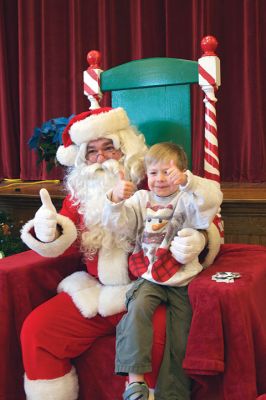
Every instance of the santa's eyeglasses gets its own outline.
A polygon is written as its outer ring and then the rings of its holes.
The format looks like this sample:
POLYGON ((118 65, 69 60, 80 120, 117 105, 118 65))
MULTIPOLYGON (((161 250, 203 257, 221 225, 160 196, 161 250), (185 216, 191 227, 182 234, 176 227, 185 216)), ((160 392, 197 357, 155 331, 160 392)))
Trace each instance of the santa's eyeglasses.
POLYGON ((115 147, 111 144, 109 144, 99 149, 89 148, 87 150, 86 159, 91 162, 96 162, 99 156, 103 156, 105 158, 110 158, 117 154, 117 152, 120 150, 115 149, 115 147))

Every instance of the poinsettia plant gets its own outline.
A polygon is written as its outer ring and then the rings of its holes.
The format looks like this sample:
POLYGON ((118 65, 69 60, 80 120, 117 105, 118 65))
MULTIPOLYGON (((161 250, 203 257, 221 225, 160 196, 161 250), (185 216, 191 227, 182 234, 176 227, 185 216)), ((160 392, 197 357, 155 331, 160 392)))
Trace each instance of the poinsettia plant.
POLYGON ((43 123, 41 127, 35 127, 33 134, 28 143, 29 147, 37 152, 37 162, 38 166, 44 160, 46 164, 46 169, 49 173, 53 167, 57 165, 56 154, 58 148, 62 143, 62 134, 64 129, 67 125, 69 121, 74 115, 74 114, 69 117, 63 117, 53 118, 43 123))

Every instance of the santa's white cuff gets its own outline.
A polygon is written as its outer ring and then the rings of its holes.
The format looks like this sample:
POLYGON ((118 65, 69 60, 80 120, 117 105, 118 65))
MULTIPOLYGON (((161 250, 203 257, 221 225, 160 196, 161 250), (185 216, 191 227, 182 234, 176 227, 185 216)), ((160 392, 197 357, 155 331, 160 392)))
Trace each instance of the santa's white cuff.
POLYGON ((132 285, 132 283, 127 285, 111 286, 102 286, 99 299, 99 314, 104 317, 116 314, 126 310, 126 293, 132 285))
POLYGON ((208 253, 204 260, 202 264, 204 268, 208 267, 209 266, 213 263, 215 258, 219 252, 221 244, 221 238, 220 233, 217 227, 213 222, 207 230, 208 238, 208 253))
POLYGON ((98 312, 99 298, 100 293, 101 285, 97 280, 84 271, 80 271, 74 273, 62 280, 58 286, 57 291, 60 292, 65 292, 71 297, 73 302, 80 312, 85 318, 91 318, 95 316, 98 312))
POLYGON ((131 287, 132 283, 125 285, 101 285, 98 280, 94 278, 84 271, 79 271, 72 274, 61 281, 57 289, 58 292, 66 292, 71 297, 73 302, 80 312, 85 318, 91 318, 98 313, 104 317, 116 314, 126 310, 125 301, 126 297, 126 293, 131 287))
POLYGON ((34 227, 34 219, 27 222, 23 227, 21 231, 21 238, 24 243, 31 249, 35 251, 42 256, 47 257, 57 257, 62 254, 63 254, 65 250, 69 248, 72 243, 77 239, 77 230, 73 222, 68 218, 62 215, 57 214, 57 224, 61 226, 62 230, 61 235, 52 242, 46 243, 42 242, 38 240, 33 236, 31 232, 34 227))

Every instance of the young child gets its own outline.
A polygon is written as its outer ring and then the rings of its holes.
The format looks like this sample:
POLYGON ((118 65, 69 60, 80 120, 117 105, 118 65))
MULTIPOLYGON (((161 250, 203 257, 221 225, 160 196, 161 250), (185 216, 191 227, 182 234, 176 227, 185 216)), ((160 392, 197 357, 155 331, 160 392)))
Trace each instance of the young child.
MULTIPOLYGON (((142 190, 135 192, 132 197, 128 197, 127 189, 132 184, 123 182, 108 193, 103 212, 103 224, 121 234, 121 244, 126 238, 133 247, 133 252, 129 260, 129 269, 137 279, 127 294, 127 312, 118 325, 116 338, 116 374, 129 375, 129 384, 123 396, 123 400, 140 399, 148 399, 149 393, 143 374, 151 370, 152 316, 157 306, 162 302, 166 303, 168 309, 171 357, 171 367, 175 374, 176 400, 190 400, 190 380, 181 367, 184 358, 192 314, 187 288, 190 281, 203 269, 197 258, 188 264, 182 265, 176 260, 171 252, 171 243, 179 230, 183 228, 207 229, 218 211, 222 200, 222 193, 212 181, 193 175, 187 168, 187 157, 182 148, 172 143, 160 143, 151 147, 145 157, 145 164, 150 191, 142 190)), ((123 172, 119 179, 124 180, 123 172)))

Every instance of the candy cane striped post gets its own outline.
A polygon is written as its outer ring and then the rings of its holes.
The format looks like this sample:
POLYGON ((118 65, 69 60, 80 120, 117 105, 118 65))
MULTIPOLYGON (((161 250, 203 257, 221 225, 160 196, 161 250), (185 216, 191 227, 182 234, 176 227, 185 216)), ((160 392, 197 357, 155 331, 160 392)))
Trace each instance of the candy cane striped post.
MULTIPOLYGON (((201 47, 203 51, 202 57, 198 60, 199 68, 199 84, 204 92, 205 94, 204 100, 205 108, 205 134, 204 157, 204 176, 209 179, 213 180, 220 187, 220 172, 219 165, 218 142, 216 115, 216 105, 217 99, 215 95, 221 83, 220 76, 220 61, 215 52, 218 43, 215 37, 211 36, 205 36, 201 42, 201 47)), ((215 222, 219 230, 222 243, 223 241, 224 233, 223 222, 220 214, 217 214, 215 222)))
POLYGON ((220 178, 218 148, 217 128, 216 119, 216 104, 217 100, 215 96, 215 93, 220 85, 220 61, 214 52, 218 44, 216 39, 212 36, 205 36, 201 42, 201 47, 204 53, 202 57, 198 60, 199 68, 199 84, 206 95, 204 99, 205 107, 205 143, 204 166, 204 171, 205 177, 213 180, 219 184, 220 178))
POLYGON ((84 93, 88 98, 90 102, 90 110, 96 109, 100 107, 99 103, 102 97, 102 93, 100 87, 100 75, 102 71, 100 68, 101 56, 100 52, 95 50, 91 50, 87 55, 87 59, 89 66, 87 70, 83 72, 84 93))

